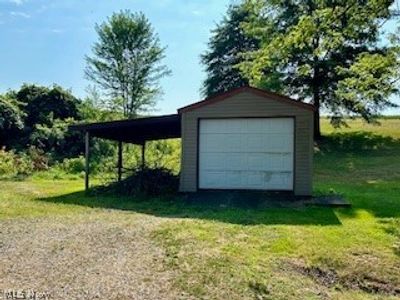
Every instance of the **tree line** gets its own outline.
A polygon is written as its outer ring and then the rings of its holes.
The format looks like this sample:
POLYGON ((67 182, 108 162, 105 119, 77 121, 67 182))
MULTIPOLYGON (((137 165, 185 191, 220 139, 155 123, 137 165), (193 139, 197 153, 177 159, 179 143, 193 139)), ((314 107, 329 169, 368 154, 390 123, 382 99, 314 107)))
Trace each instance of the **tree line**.
MULTIPOLYGON (((345 116, 358 116, 369 122, 374 122, 384 108, 396 106, 389 98, 398 93, 399 65, 399 41, 397 32, 384 36, 382 28, 385 22, 395 20, 399 14, 392 10, 393 0, 295 0, 285 1, 263 0, 243 0, 229 6, 224 17, 212 31, 207 50, 201 55, 200 60, 207 76, 202 85, 201 93, 207 97, 235 88, 249 85, 288 95, 298 100, 311 103, 316 107, 315 118, 315 138, 321 137, 319 119, 322 111, 328 114, 332 124, 336 126, 345 125, 345 116)), ((59 86, 47 87, 26 84, 16 91, 10 91, 0 96, 0 145, 19 151, 31 146, 53 154, 54 158, 77 155, 82 151, 78 135, 67 131, 67 124, 114 118, 134 118, 148 113, 154 106, 162 90, 159 83, 160 78, 170 75, 170 70, 163 62, 166 50, 145 14, 125 10, 113 14, 104 22, 96 25, 98 39, 93 46, 91 54, 86 57, 85 75, 97 87, 91 101, 83 101, 73 96, 71 92, 59 86)))
MULTIPOLYGON (((294 0, 286 1, 264 0, 243 0, 229 6, 225 15, 212 31, 207 50, 199 57, 207 75, 202 85, 201 93, 207 97, 239 87, 249 85, 287 95, 297 100, 311 103, 316 107, 315 115, 314 134, 317 139, 321 136, 320 125, 320 113, 325 112, 334 126, 346 125, 345 117, 359 116, 368 122, 374 122, 384 108, 397 106, 389 99, 398 93, 399 67, 399 39, 397 31, 385 35, 383 28, 386 22, 398 20, 399 12, 392 9, 395 0, 294 0)), ((93 49, 92 56, 87 58, 86 76, 115 99, 119 99, 125 116, 132 117, 154 105, 155 98, 161 90, 158 84, 159 79, 170 74, 169 70, 162 62, 166 52, 146 17, 141 13, 122 11, 111 16, 108 21, 96 26, 99 38, 93 49)))
POLYGON ((10 91, 0 96, 0 147, 18 152, 29 152, 30 156, 41 157, 41 161, 52 162, 61 161, 66 158, 76 157, 83 152, 82 134, 68 129, 69 125, 79 122, 90 122, 121 118, 121 114, 108 110, 97 108, 93 95, 83 100, 77 98, 68 90, 56 85, 47 87, 30 84, 24 84, 17 90, 10 91))

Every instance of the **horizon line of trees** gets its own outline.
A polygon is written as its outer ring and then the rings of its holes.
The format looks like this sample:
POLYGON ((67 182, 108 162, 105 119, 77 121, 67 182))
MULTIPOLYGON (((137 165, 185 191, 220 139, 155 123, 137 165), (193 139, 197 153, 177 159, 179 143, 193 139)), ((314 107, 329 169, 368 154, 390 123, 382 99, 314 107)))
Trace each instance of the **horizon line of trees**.
POLYGON ((68 131, 68 126, 74 123, 84 121, 86 122, 120 118, 122 114, 98 107, 95 103, 96 99, 95 96, 89 95, 83 100, 76 97, 70 91, 55 84, 49 87, 32 84, 24 84, 17 90, 12 90, 0 95, 0 147, 19 152, 26 150, 32 147, 41 152, 51 154, 52 159, 56 160, 64 158, 77 156, 82 153, 83 147, 81 142, 82 136, 77 132, 68 131))
MULTIPOLYGON (((60 174, 71 174, 71 176, 81 176, 84 171, 84 133, 69 130, 69 125, 79 122, 94 122, 114 120, 124 118, 122 113, 106 107, 102 104, 102 99, 96 89, 89 89, 87 98, 81 99, 74 96, 71 91, 55 84, 49 87, 32 84, 23 84, 19 89, 0 94, 0 178, 9 176, 30 175, 37 171, 50 171, 49 176, 65 176, 60 174)), ((116 175, 115 169, 117 162, 117 142, 93 138, 91 142, 91 173, 96 174, 102 174, 102 178, 107 180, 116 175)), ((179 145, 175 142, 156 141, 148 144, 147 159, 149 166, 159 168, 165 166, 177 173, 177 164, 179 145)), ((140 149, 132 145, 124 146, 125 166, 133 169, 140 165, 141 156, 140 149)))
MULTIPOLYGON (((332 126, 346 125, 346 116, 356 116, 373 123, 383 109, 397 106, 388 98, 398 93, 398 81, 400 77, 400 45, 398 35, 391 34, 386 43, 380 43, 382 36, 381 27, 386 21, 396 19, 399 15, 392 11, 393 0, 376 1, 372 0, 321 1, 317 0, 294 0, 282 2, 271 0, 242 0, 229 6, 225 15, 212 31, 207 50, 199 57, 207 75, 201 91, 204 96, 209 96, 245 85, 249 85, 297 97, 299 101, 310 102, 316 106, 315 119, 315 137, 320 138, 320 114, 322 110, 328 113, 332 126)), ((142 114, 147 113, 155 106, 157 98, 162 92, 159 80, 171 72, 163 63, 166 47, 161 46, 159 38, 151 24, 144 14, 124 10, 113 14, 105 21, 95 26, 98 38, 93 47, 91 56, 86 56, 85 76, 95 84, 95 88, 89 91, 90 97, 83 101, 73 96, 71 92, 57 85, 46 87, 25 83, 18 91, 10 91, 0 96, 0 145, 18 151, 32 147, 51 154, 55 158, 82 154, 82 144, 74 142, 81 138, 75 133, 67 132, 68 124, 79 121, 97 121, 119 118, 135 118, 142 114)))

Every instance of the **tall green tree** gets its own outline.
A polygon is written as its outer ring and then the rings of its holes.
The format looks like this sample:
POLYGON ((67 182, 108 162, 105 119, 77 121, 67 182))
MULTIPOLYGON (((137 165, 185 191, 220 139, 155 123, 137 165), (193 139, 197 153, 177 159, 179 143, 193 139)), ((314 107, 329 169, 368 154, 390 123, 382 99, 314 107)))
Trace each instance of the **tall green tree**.
POLYGON ((39 86, 32 84, 25 84, 18 90, 9 92, 5 95, 0 97, 0 115, 4 115, 5 123, 4 130, 0 130, 1 140, 1 144, 5 144, 11 149, 19 151, 27 150, 30 146, 34 146, 50 156, 56 156, 61 158, 75 155, 79 152, 81 143, 77 143, 81 137, 78 134, 68 131, 68 125, 81 118, 79 111, 80 100, 74 97, 71 92, 56 85, 50 87, 39 86))
POLYGON ((395 105, 388 98, 398 92, 396 83, 399 77, 399 61, 397 45, 382 42, 382 24, 396 15, 389 9, 395 0, 290 0, 286 1, 266 0, 248 0, 247 4, 255 12, 245 26, 248 33, 262 40, 260 49, 247 54, 247 61, 241 64, 241 69, 253 84, 262 87, 265 80, 265 69, 273 70, 279 74, 285 92, 296 97, 302 101, 309 101, 316 106, 314 130, 316 138, 320 137, 320 113, 322 109, 331 115, 331 123, 336 126, 344 125, 344 116, 359 115, 368 122, 372 122, 383 108, 395 105))
POLYGON ((25 116, 21 108, 21 104, 7 95, 0 95, 0 147, 9 146, 12 140, 14 140, 16 136, 20 134, 24 126, 23 120, 25 116))
POLYGON ((78 105, 80 102, 77 98, 73 96, 71 92, 57 85, 55 85, 49 88, 32 84, 25 84, 16 92, 14 92, 14 96, 17 101, 24 104, 24 111, 26 115, 25 122, 25 126, 32 129, 37 124, 42 124, 51 125, 54 119, 59 119, 63 120, 69 118, 79 119, 78 112, 78 105))
POLYGON ((99 39, 93 46, 93 57, 86 56, 87 66, 85 72, 86 76, 105 91, 109 97, 110 106, 121 111, 128 118, 136 117, 139 113, 154 106, 156 97, 161 91, 159 84, 159 79, 169 74, 168 68, 160 62, 164 59, 165 48, 160 46, 160 42, 150 23, 143 13, 132 13, 128 11, 122 11, 112 15, 106 22, 95 26, 99 39))
POLYGON ((208 49, 205 53, 201 55, 201 63, 205 66, 206 76, 201 91, 204 96, 208 97, 235 88, 249 85, 249 81, 246 77, 242 75, 238 67, 239 63, 243 62, 242 53, 257 50, 259 46, 259 39, 246 33, 243 28, 243 23, 248 20, 251 13, 246 5, 240 4, 230 5, 225 16, 212 32, 212 35, 208 44, 208 49))

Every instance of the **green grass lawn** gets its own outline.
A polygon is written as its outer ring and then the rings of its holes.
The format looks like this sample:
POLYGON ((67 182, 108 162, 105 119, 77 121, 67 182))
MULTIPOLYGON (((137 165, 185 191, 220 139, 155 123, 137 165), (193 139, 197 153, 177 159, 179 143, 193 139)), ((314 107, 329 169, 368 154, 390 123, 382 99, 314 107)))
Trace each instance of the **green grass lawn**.
POLYGON ((357 120, 350 122, 350 128, 335 131, 324 119, 322 126, 325 137, 315 149, 314 189, 316 194, 339 193, 352 204, 352 208, 270 208, 262 210, 231 208, 189 206, 178 199, 133 199, 84 195, 81 181, 53 181, 33 179, 19 182, 0 181, 0 220, 7 220, 21 218, 45 218, 56 215, 61 217, 88 214, 104 213, 104 209, 113 208, 122 211, 120 218, 126 218, 126 214, 151 215, 163 220, 151 233, 152 240, 165 250, 163 262, 167 268, 175 271, 173 286, 187 297, 213 299, 396 299, 400 297, 400 119, 381 120, 381 126, 368 126, 357 120))

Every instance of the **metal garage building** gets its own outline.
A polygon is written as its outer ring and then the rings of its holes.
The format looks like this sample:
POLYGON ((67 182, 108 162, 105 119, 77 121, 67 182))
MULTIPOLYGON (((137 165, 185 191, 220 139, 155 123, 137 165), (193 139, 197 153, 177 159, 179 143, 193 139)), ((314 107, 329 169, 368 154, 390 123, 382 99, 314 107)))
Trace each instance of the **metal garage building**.
POLYGON ((311 195, 312 189, 313 129, 313 106, 273 93, 249 87, 245 87, 186 106, 178 111, 181 116, 181 126, 182 149, 180 187, 181 192, 192 192, 202 189, 240 189, 294 191, 295 195, 311 195))
POLYGON ((314 107, 281 95, 249 87, 242 87, 179 109, 179 114, 117 121, 75 125, 71 128, 86 132, 86 171, 85 188, 89 188, 89 140, 92 136, 118 141, 119 146, 118 157, 118 177, 120 181, 123 166, 122 159, 122 142, 142 145, 142 161, 144 167, 146 141, 182 137, 180 185, 180 192, 195 192, 199 190, 261 190, 290 191, 299 196, 309 196, 312 192, 313 130, 313 117, 314 107))

